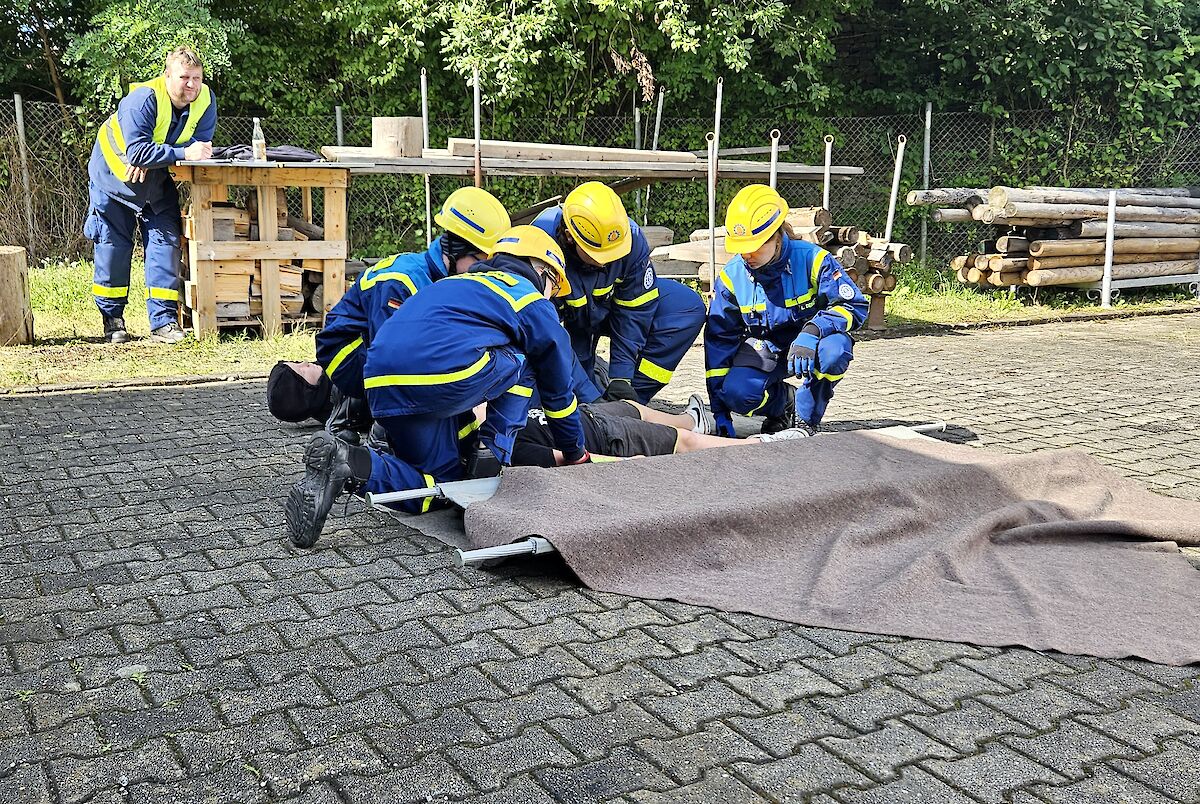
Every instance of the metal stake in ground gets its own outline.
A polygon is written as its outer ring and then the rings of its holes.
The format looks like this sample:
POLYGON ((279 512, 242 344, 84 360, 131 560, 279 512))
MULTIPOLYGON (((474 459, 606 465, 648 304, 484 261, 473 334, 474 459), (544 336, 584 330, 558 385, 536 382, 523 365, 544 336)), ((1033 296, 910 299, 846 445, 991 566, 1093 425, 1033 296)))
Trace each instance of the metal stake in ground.
MULTIPOLYGON (((657 151, 665 92, 665 88, 660 88, 658 99, 654 130, 651 148, 652 151, 657 151)), ((646 188, 644 213, 643 218, 643 224, 648 226, 648 214, 650 194, 653 185, 648 185, 646 188)))
POLYGON ((776 189, 777 183, 777 175, 778 155, 779 141, 781 137, 781 131, 777 128, 773 128, 770 133, 770 162, 769 185, 772 189, 776 189))
POLYGON ((890 243, 897 200, 898 191, 906 140, 906 135, 898 135, 894 172, 887 219, 883 239, 885 244, 890 243))
POLYGON ((824 138, 824 143, 825 147, 824 154, 823 189, 822 204, 822 208, 830 210, 830 178, 832 155, 832 147, 834 139, 832 135, 827 134, 824 138))
MULTIPOLYGON (((430 149, 427 91, 427 70, 422 67, 420 80, 422 113, 423 137, 423 149, 430 149)), ((426 214, 426 229, 427 249, 432 243, 431 181, 429 173, 424 173, 425 204, 426 214)))
POLYGON ((709 132, 706 136, 708 147, 708 210, 710 257, 710 295, 716 292, 716 238, 715 234, 716 206, 716 140, 713 132, 709 132))
POLYGON ((1117 194, 1113 190, 1109 195, 1105 249, 1105 258, 1103 271, 1101 295, 1101 308, 1111 308, 1112 278, 1112 270, 1114 247, 1116 204, 1117 194))
POLYGON ((481 92, 479 71, 476 67, 473 71, 474 99, 474 133, 475 137, 474 148, 475 165, 474 170, 474 182, 476 187, 482 187, 481 144, 481 92))
POLYGON ((28 235, 27 250, 30 264, 34 264, 36 259, 34 239, 35 235, 30 175, 28 164, 28 152, 21 94, 14 93, 14 97, 17 129, 23 181, 28 235))

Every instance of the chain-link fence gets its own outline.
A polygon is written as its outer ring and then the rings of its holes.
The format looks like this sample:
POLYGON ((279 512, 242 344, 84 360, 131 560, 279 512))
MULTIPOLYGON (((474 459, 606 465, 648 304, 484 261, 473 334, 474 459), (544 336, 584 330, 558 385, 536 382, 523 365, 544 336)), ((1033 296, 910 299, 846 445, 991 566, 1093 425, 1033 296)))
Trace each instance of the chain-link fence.
MULTIPOLYGON (((1035 111, 998 119, 970 113, 934 113, 930 129, 929 186, 989 187, 997 183, 1090 186, 1149 186, 1200 184, 1200 129, 1185 126, 1152 139, 1125 135, 1101 121, 1084 121, 1035 111)), ((0 242, 26 245, 38 259, 86 256, 88 245, 80 233, 87 204, 87 161, 97 121, 83 121, 52 103, 24 103, 32 224, 28 221, 14 101, 0 101, 0 242)), ((813 123, 781 125, 784 161, 821 164, 824 134, 834 135, 833 162, 864 168, 862 177, 833 183, 830 203, 836 223, 882 233, 885 223, 898 134, 908 137, 893 238, 919 249, 927 209, 906 207, 903 194, 922 185, 924 114, 869 117, 837 117, 813 123)), ((354 255, 373 256, 424 245, 424 180, 418 176, 356 176, 349 192, 350 241, 354 255)), ((655 120, 647 114, 637 135, 631 117, 595 117, 573 122, 569 132, 532 119, 508 125, 486 124, 484 137, 617 147, 650 146, 655 120)), ((626 197, 627 208, 637 220, 674 228, 677 242, 708 223, 704 181, 668 181, 626 197)), ((278 117, 261 119, 268 144, 290 144, 314 150, 338 141, 336 115, 314 117, 278 117)), ((568 177, 488 178, 488 187, 513 211, 568 191, 577 181, 568 177)), ((939 267, 982 237, 978 224, 927 224, 928 264, 939 267)), ((701 150, 713 121, 707 118, 668 118, 660 121, 659 148, 677 150, 701 150)), ((724 120, 721 147, 767 146, 769 128, 752 121, 724 120)), ((216 144, 247 143, 251 136, 252 118, 221 117, 217 127, 216 144)), ((431 143, 438 148, 450 136, 473 136, 471 119, 431 119, 431 143)), ((818 205, 821 201, 820 183, 783 183, 779 189, 793 206, 818 205)), ((342 121, 342 144, 370 145, 371 118, 347 115, 342 121)), ((464 179, 432 176, 431 189, 435 205, 464 179)), ((741 184, 722 180, 717 191, 720 212, 741 184)))

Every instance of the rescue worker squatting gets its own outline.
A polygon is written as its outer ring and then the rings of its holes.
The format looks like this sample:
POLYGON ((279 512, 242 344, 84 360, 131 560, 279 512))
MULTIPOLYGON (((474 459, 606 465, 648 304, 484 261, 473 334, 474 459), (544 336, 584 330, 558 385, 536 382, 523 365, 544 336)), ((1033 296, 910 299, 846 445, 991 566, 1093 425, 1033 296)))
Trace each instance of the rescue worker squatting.
POLYGON ((180 282, 181 217, 178 193, 167 168, 179 161, 210 159, 217 116, 216 99, 203 80, 203 65, 192 50, 178 47, 167 56, 163 74, 149 81, 132 85, 129 93, 100 128, 89 161, 89 210, 84 226, 84 235, 95 244, 95 265, 92 293, 103 318, 105 340, 118 344, 129 340, 123 316, 128 296, 135 224, 139 221, 144 249, 148 313, 153 340, 174 343, 185 337, 177 322, 180 282))
POLYGON ((593 377, 598 339, 604 334, 610 338, 609 382, 604 393, 604 399, 631 399, 646 403, 664 388, 704 324, 705 306, 698 294, 677 281, 657 278, 650 262, 650 248, 640 228, 629 218, 616 192, 600 182, 588 182, 572 190, 561 206, 544 211, 532 222, 556 239, 566 257, 568 278, 572 288, 571 296, 558 300, 562 319, 578 359, 588 377, 593 377))
POLYGON ((443 279, 410 298, 381 326, 367 354, 364 381, 370 408, 397 454, 393 456, 351 446, 327 433, 317 433, 305 449, 306 476, 290 492, 284 509, 294 544, 305 547, 316 540, 335 498, 350 483, 369 492, 419 486, 462 477, 462 428, 475 429, 471 409, 484 401, 488 412, 477 434, 501 464, 509 464, 516 433, 525 423, 535 385, 551 420, 556 444, 570 463, 586 462, 590 456, 585 448, 573 384, 570 343, 548 298, 570 292, 561 251, 549 236, 533 226, 514 227, 498 240, 495 255, 464 274, 443 279))
POLYGON ((726 250, 735 255, 719 273, 704 335, 706 377, 711 407, 722 435, 734 433, 730 412, 765 415, 764 434, 797 426, 815 432, 837 385, 853 357, 853 341, 849 333, 863 325, 867 311, 866 298, 824 248, 791 237, 783 223, 789 208, 778 192, 764 185, 748 185, 735 196, 726 213, 726 250), (792 375, 804 381, 794 393, 783 380, 792 375))

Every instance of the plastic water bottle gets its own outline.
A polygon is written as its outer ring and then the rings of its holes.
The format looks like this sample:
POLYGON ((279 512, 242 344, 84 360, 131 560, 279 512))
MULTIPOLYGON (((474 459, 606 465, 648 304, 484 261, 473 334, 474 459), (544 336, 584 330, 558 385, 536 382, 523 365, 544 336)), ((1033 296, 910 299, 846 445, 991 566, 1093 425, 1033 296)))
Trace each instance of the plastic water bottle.
POLYGON ((260 119, 256 117, 253 120, 252 151, 253 161, 258 162, 267 162, 266 145, 264 135, 260 123, 260 119))

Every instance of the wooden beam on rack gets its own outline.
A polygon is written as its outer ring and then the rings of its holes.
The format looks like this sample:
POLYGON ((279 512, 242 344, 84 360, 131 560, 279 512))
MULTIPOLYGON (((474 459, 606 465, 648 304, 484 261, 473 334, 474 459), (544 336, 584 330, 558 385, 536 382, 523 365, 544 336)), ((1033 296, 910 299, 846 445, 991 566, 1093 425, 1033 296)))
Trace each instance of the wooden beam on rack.
POLYGON ((213 237, 212 197, 214 185, 193 185, 191 189, 191 203, 193 212, 194 240, 190 240, 188 244, 191 279, 196 285, 197 293, 192 322, 194 335, 199 338, 217 333, 215 281, 211 262, 198 248, 202 242, 211 241, 213 237))
POLYGON ((260 185, 257 190, 258 202, 259 242, 246 243, 259 249, 261 280, 263 333, 264 337, 272 337, 282 332, 282 311, 280 291, 279 260, 270 258, 264 252, 267 248, 267 244, 276 240, 277 230, 276 222, 278 213, 277 198, 277 187, 260 185))
POLYGON ((323 315, 327 315, 332 308, 345 294, 345 251, 348 233, 347 210, 347 191, 344 187, 327 187, 324 191, 324 235, 327 240, 340 244, 343 253, 334 257, 325 259, 323 265, 323 315))
MULTIPOLYGON (((197 248, 203 260, 245 260, 264 259, 283 260, 306 259, 346 259, 346 245, 344 241, 327 240, 323 241, 279 241, 265 242, 265 238, 259 241, 221 241, 201 240, 199 236, 190 244, 197 248)), ((265 229, 274 229, 275 227, 259 227, 260 233, 265 229)), ((326 226, 326 238, 332 238, 326 226)), ((271 238, 275 238, 275 233, 271 231, 271 238)))

